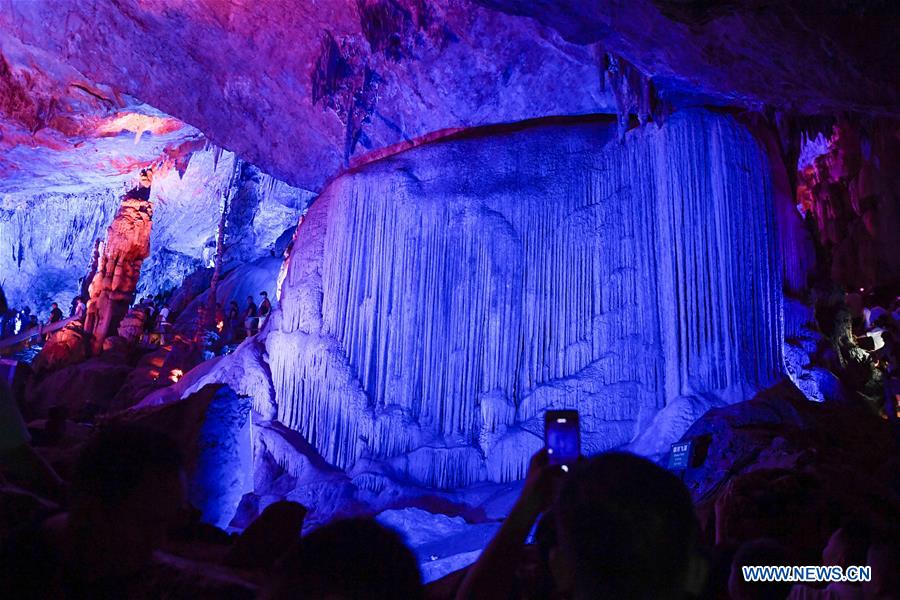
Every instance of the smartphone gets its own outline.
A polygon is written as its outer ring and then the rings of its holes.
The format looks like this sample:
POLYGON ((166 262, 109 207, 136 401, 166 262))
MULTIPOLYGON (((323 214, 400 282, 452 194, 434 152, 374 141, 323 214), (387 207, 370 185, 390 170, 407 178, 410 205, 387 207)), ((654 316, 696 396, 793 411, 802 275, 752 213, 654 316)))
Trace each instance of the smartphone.
POLYGON ((544 430, 545 442, 551 465, 563 465, 565 471, 569 469, 580 456, 580 440, 579 415, 576 410, 547 410, 545 414, 545 426, 544 430))

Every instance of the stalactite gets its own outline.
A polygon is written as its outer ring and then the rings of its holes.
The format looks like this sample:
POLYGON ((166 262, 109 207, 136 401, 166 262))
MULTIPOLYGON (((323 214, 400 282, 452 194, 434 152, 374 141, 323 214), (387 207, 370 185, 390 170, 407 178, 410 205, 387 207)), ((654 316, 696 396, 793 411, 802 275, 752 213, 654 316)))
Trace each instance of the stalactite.
POLYGON ((650 78, 623 58, 613 53, 602 52, 600 61, 602 74, 602 87, 611 91, 615 99, 618 121, 618 134, 621 141, 629 125, 632 115, 636 117, 639 124, 643 125, 654 119, 660 125, 668 109, 657 96, 650 78))
POLYGON ((695 111, 674 114, 664 126, 633 129, 619 145, 612 127, 602 124, 532 128, 501 136, 453 140, 420 147, 339 178, 326 189, 304 218, 290 254, 280 301, 266 342, 278 420, 301 434, 328 462, 347 469, 362 459, 386 460, 394 471, 426 486, 454 487, 485 479, 504 481, 522 477, 530 453, 540 445, 544 409, 574 407, 581 411, 584 448, 590 453, 628 443, 667 403, 692 395, 738 400, 771 383, 781 372, 781 278, 775 243, 771 184, 766 156, 749 133, 730 117, 695 111))

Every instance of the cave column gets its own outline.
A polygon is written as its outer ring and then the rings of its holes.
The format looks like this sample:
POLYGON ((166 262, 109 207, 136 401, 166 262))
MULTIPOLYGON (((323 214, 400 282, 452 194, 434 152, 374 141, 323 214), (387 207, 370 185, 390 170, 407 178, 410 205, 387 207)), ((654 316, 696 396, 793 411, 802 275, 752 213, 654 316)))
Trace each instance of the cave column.
POLYGON ((106 241, 102 247, 96 271, 90 283, 85 329, 91 336, 91 350, 96 354, 102 349, 104 340, 110 336, 115 335, 120 322, 127 312, 133 300, 143 261, 149 256, 152 221, 152 205, 149 199, 150 193, 151 175, 149 171, 142 171, 139 185, 126 194, 108 230, 106 241))

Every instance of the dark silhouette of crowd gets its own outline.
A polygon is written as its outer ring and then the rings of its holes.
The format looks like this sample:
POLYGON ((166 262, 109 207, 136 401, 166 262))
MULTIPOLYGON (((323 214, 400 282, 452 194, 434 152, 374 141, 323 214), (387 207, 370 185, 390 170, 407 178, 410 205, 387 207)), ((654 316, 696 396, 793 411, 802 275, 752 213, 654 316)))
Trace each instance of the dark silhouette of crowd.
MULTIPOLYGON (((260 291, 260 304, 256 303, 253 296, 248 296, 245 306, 242 310, 237 301, 231 299, 226 310, 219 302, 215 306, 215 327, 219 334, 223 345, 237 344, 249 337, 257 334, 272 312, 272 304, 266 291, 260 291)), ((173 325, 167 298, 164 294, 153 297, 148 296, 142 297, 133 305, 133 309, 140 311, 143 315, 144 332, 140 340, 145 344, 165 344, 173 338, 173 325)), ((67 318, 57 302, 52 302, 48 309, 46 322, 40 322, 37 315, 28 307, 17 310, 9 306, 0 287, 0 339, 19 334, 42 325, 51 325, 63 321, 67 318)), ((87 311, 86 304, 82 296, 75 296, 69 306, 68 317, 83 324, 87 311)), ((39 332, 36 328, 34 340, 40 340, 39 332)))
MULTIPOLYGON (((201 524, 185 499, 184 456, 168 435, 134 425, 120 424, 104 427, 83 446, 67 485, 62 485, 60 509, 41 512, 2 539, 0 578, 11 598, 109 598, 154 597, 167 585, 160 575, 160 552, 170 552, 181 539, 224 536, 232 545, 220 564, 238 568, 257 584, 241 590, 272 600, 294 598, 329 599, 420 598, 497 599, 652 599, 713 598, 758 599, 781 598, 897 598, 896 541, 875 536, 860 522, 848 522, 835 532, 822 554, 823 565, 872 565, 872 582, 832 584, 826 588, 780 583, 749 583, 742 576, 743 565, 793 565, 789 551, 771 539, 745 542, 728 561, 716 566, 711 549, 704 548, 691 496, 676 475, 647 460, 627 453, 611 452, 582 459, 567 472, 549 463, 545 449, 533 456, 520 496, 493 539, 473 565, 425 587, 415 557, 399 534, 369 518, 340 519, 300 536, 305 509, 294 502, 276 502, 235 539, 201 524)), ((7 443, 2 452, 4 476, 9 476, 11 455, 7 443)), ((22 444, 29 436, 22 430, 8 437, 22 444)))
MULTIPOLYGON (((9 306, 0 287, 0 339, 24 333, 40 326, 50 325, 63 321, 65 317, 57 302, 51 302, 47 310, 47 318, 42 321, 36 313, 32 312, 31 307, 25 306, 18 310, 9 306)), ((82 321, 85 313, 83 301, 77 295, 72 301, 69 317, 78 316, 82 321)))
POLYGON ((103 430, 85 445, 74 468, 68 495, 68 509, 39 515, 35 521, 22 527, 4 543, 0 564, 3 579, 16 598, 127 598, 150 562, 154 551, 160 548, 170 527, 176 524, 184 504, 183 459, 175 445, 163 434, 136 427, 119 426, 103 430))

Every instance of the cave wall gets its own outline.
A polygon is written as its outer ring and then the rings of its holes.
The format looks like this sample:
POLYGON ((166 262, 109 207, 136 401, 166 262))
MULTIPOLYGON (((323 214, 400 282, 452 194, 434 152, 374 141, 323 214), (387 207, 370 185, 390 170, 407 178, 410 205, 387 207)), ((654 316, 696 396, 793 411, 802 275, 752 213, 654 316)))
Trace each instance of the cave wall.
POLYGON ((777 254, 768 159, 750 133, 731 118, 702 111, 677 112, 663 127, 647 126, 630 132, 622 143, 615 141, 615 124, 604 122, 478 134, 416 148, 337 178, 316 201, 298 229, 281 290, 281 302, 257 345, 246 344, 202 380, 224 380, 254 398, 255 409, 301 433, 327 461, 357 474, 372 470, 432 487, 456 487, 483 480, 508 481, 522 477, 529 455, 542 445, 542 410, 574 406, 580 411, 586 452, 622 446, 649 429, 657 433, 641 449, 661 453, 691 422, 668 422, 667 405, 701 398, 705 406, 746 398, 781 374, 781 266, 777 254), (249 381, 241 382, 249 360, 257 364, 249 381))
POLYGON ((66 83, 59 92, 34 98, 37 86, 13 86, 10 103, 0 102, 0 114, 11 112, 26 130, 18 139, 47 138, 47 128, 79 129, 80 124, 62 99, 110 106, 128 94, 202 130, 212 141, 295 186, 315 191, 344 168, 378 155, 392 146, 446 130, 547 116, 614 112, 618 101, 602 85, 604 56, 618 55, 648 79, 669 104, 693 96, 703 103, 762 110, 766 108, 809 115, 855 112, 878 115, 896 114, 900 102, 898 14, 889 3, 838 3, 822 11, 800 0, 777 2, 674 2, 670 0, 347 0, 273 0, 240 4, 207 0, 80 0, 0 0, 0 51, 12 64, 17 62, 10 45, 61 60, 67 69, 42 67, 32 83, 48 78, 66 83))
POLYGON ((241 160, 234 154, 211 144, 192 152, 183 170, 168 167, 162 177, 155 178, 152 197, 155 207, 154 228, 151 243, 151 255, 144 265, 138 291, 140 295, 152 295, 178 288, 186 275, 199 268, 210 266, 215 254, 215 242, 225 193, 229 195, 229 215, 226 221, 224 262, 231 267, 276 254, 276 242, 287 229, 295 227, 298 219, 314 196, 310 192, 289 186, 241 160))
MULTIPOLYGON (((48 317, 50 302, 56 301, 65 309, 81 288, 80 280, 88 273, 96 240, 103 238, 124 193, 136 183, 140 169, 149 168, 155 172, 151 200, 155 208, 150 255, 144 263, 137 290, 140 295, 154 295, 179 286, 185 275, 210 262, 224 193, 230 194, 232 210, 226 229, 226 260, 238 264, 277 254, 276 240, 292 227, 315 194, 287 185, 212 143, 197 129, 134 98, 90 79, 57 55, 22 42, 7 29, 0 26, 0 285, 4 285, 14 308, 31 307, 43 320, 48 317)), ((12 14, 0 9, 0 22, 12 14)))
MULTIPOLYGON (((277 254, 276 241, 293 226, 314 196, 309 192, 288 186, 235 157, 232 153, 201 141, 184 156, 159 155, 150 199, 154 209, 149 257, 143 262, 137 295, 153 295, 179 287, 187 274, 208 265, 213 255, 223 193, 231 194, 232 217, 226 227, 226 260, 234 266, 277 254)), ((43 319, 47 319, 50 302, 57 301, 65 311, 73 297, 81 291, 81 281, 88 273, 96 240, 103 239, 120 203, 128 177, 94 174, 94 180, 80 181, 78 167, 73 165, 73 192, 39 191, 45 181, 36 176, 28 185, 5 194, 0 187, 0 281, 13 307, 29 306, 43 319)), ((133 146, 133 138, 126 134, 117 136, 121 147, 133 146)))
POLYGON ((43 315, 49 311, 49 302, 57 301, 65 311, 71 299, 80 292, 80 281, 87 275, 95 240, 103 237, 119 205, 121 192, 113 187, 82 194, 47 193, 24 199, 0 198, 0 281, 12 307, 19 308, 26 306, 43 315))
POLYGON ((756 109, 764 106, 810 115, 856 111, 869 114, 896 114, 900 101, 900 67, 894 58, 900 51, 900 18, 894 2, 851 2, 811 3, 804 0, 703 2, 675 0, 554 0, 548 3, 531 0, 474 0, 478 4, 514 15, 527 16, 558 31, 567 40, 583 44, 593 43, 628 60, 642 72, 653 76, 655 88, 666 90, 670 97, 685 93, 706 95, 709 100, 756 109))

